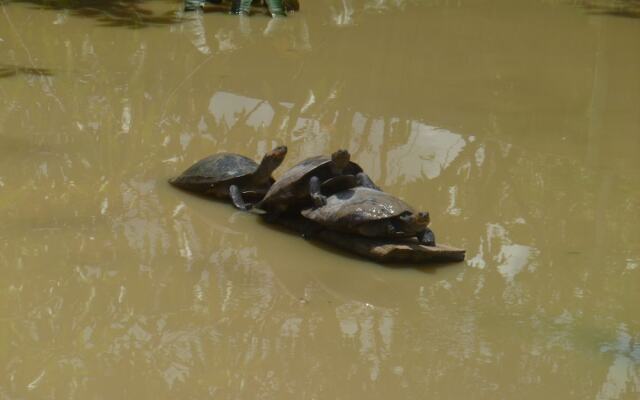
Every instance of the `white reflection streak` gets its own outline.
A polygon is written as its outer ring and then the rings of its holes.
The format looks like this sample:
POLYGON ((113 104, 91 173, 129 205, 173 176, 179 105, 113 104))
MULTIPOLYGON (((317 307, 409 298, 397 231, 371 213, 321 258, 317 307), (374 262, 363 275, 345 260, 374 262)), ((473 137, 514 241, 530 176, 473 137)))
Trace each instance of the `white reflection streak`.
POLYGON ((310 157, 325 152, 329 145, 330 133, 323 129, 320 123, 317 119, 313 119, 299 118, 293 131, 299 131, 304 132, 303 137, 303 143, 300 149, 301 157, 310 157))
MULTIPOLYGON (((358 151, 358 162, 374 181, 379 180, 382 175, 382 168, 379 159, 384 142, 385 126, 383 119, 373 119, 369 132, 366 136, 368 138, 368 144, 359 144, 367 147, 358 151)), ((366 120, 360 113, 356 113, 353 118, 352 125, 354 128, 354 133, 352 136, 357 138, 366 137, 364 131, 366 120)))
POLYGON ((457 188, 456 186, 453 186, 449 187, 449 204, 447 209, 446 212, 451 215, 457 216, 461 214, 461 209, 456 206, 457 188))
POLYGON ((385 354, 389 354, 391 346, 394 321, 393 316, 389 310, 384 310, 378 328, 379 332, 380 332, 385 349, 385 354))
MULTIPOLYGON (((310 34, 308 26, 306 22, 306 20, 302 20, 302 26, 301 31, 299 36, 301 44, 300 46, 296 46, 297 49, 303 51, 310 51, 312 48, 310 34)), ((295 43, 297 44, 297 40, 295 43)))
POLYGON ((207 55, 211 55, 211 50, 207 43, 206 37, 206 33, 205 28, 202 22, 202 15, 196 13, 193 18, 189 20, 188 26, 194 37, 191 40, 192 43, 200 53, 207 55))
POLYGON ((530 246, 514 244, 509 245, 503 245, 499 254, 497 257, 502 264, 498 266, 498 270, 503 277, 509 282, 512 282, 516 275, 520 273, 527 265, 529 260, 536 250, 530 246))
POLYGON ((344 26, 352 24, 353 20, 354 8, 350 0, 341 0, 341 10, 337 10, 333 7, 331 7, 332 18, 335 24, 339 26, 344 26))
POLYGON ((336 315, 339 322, 340 330, 346 337, 354 339, 358 336, 360 343, 359 353, 370 363, 369 377, 373 382, 379 378, 381 360, 386 359, 391 353, 392 338, 394 322, 393 310, 387 309, 382 309, 374 307, 369 304, 353 301, 344 304, 336 308, 336 315), (380 335, 382 346, 378 347, 376 343, 376 329, 380 335), (381 315, 376 319, 377 310, 381 315))
POLYGON ((420 179, 424 176, 430 179, 435 178, 454 161, 467 143, 462 136, 449 131, 424 124, 416 121, 411 121, 410 136, 407 143, 388 152, 386 185, 392 185, 396 183, 409 183, 420 179))
POLYGON ((130 132, 131 124, 131 109, 127 99, 125 99, 122 111, 121 122, 121 133, 126 134, 130 132))
POLYGON ((163 378, 171 390, 175 381, 177 380, 181 382, 184 382, 186 378, 189 374, 189 368, 179 363, 173 362, 167 369, 163 371, 163 378))
POLYGON ((484 259, 484 239, 480 237, 480 242, 478 252, 475 256, 467 261, 468 265, 474 268, 483 269, 486 267, 486 263, 484 259))
POLYGON ((274 118, 275 112, 271 105, 266 101, 262 101, 257 107, 249 111, 249 116, 246 121, 246 124, 255 128, 262 126, 266 126, 270 125, 274 118))
POLYGON ((618 399, 630 389, 632 393, 637 393, 640 389, 640 345, 634 343, 633 338, 628 334, 626 324, 621 324, 618 330, 618 337, 616 342, 612 345, 605 345, 601 351, 606 352, 611 351, 615 352, 615 357, 613 362, 608 371, 606 379, 601 388, 596 398, 598 400, 609 400, 618 399))
POLYGON ((184 202, 180 202, 174 209, 172 215, 172 217, 176 217, 186 206, 184 202))
POLYGON ((46 371, 44 370, 42 370, 42 371, 32 382, 28 384, 27 389, 30 391, 36 389, 42 379, 45 375, 46 371))
MULTIPOLYGON (((185 217, 181 219, 174 219, 174 228, 177 238, 177 243, 180 256, 187 260, 189 269, 194 259, 194 254, 201 254, 201 247, 200 242, 189 217, 185 217)), ((180 211, 174 211, 175 214, 180 211)), ((176 209, 180 206, 179 204, 176 209)))
POLYGON ((126 292, 126 289, 122 284, 119 289, 118 302, 119 303, 121 304, 122 303, 126 292))
POLYGON ((484 145, 482 145, 476 150, 475 155, 474 155, 477 167, 481 168, 484 163, 486 157, 485 153, 485 149, 484 145))
POLYGON ((282 324, 281 331, 281 335, 286 337, 297 338, 299 335, 302 322, 302 318, 297 317, 293 317, 288 319, 282 324))
POLYGON ((232 127, 238 121, 237 113, 246 114, 251 113, 250 117, 247 119, 247 123, 257 127, 261 125, 270 125, 275 113, 272 107, 267 101, 234 94, 227 92, 220 91, 215 93, 210 100, 208 110, 214 117, 218 125, 223 121, 228 127, 232 127))
POLYGON ((301 113, 305 113, 312 105, 316 103, 316 98, 312 90, 311 91, 310 89, 308 98, 304 105, 301 107, 300 112, 301 113))
MULTIPOLYGON (((232 37, 229 32, 221 28, 214 36, 218 42, 218 50, 221 52, 226 52, 231 51, 237 49, 237 45, 234 44, 232 37)), ((246 31, 246 27, 242 28, 242 24, 240 29, 246 31)))
POLYGON ((108 199, 109 198, 104 198, 102 202, 101 203, 100 213, 103 215, 105 215, 108 209, 109 204, 108 199))
POLYGON ((126 238, 130 246, 149 257, 154 257, 158 246, 162 246, 162 250, 167 250, 169 243, 169 236, 165 230, 165 225, 154 211, 161 209, 161 207, 154 191, 156 184, 152 181, 143 182, 133 181, 128 184, 122 184, 122 201, 127 211, 121 216, 114 220, 114 225, 122 228, 126 238))
MULTIPOLYGON (((352 118, 351 127, 351 131, 349 148, 356 153, 360 153, 362 144, 361 141, 364 136, 364 132, 366 125, 367 119, 364 115, 359 112, 355 112, 352 118)), ((362 164, 361 159, 358 163, 362 164)), ((367 167, 364 169, 368 171, 367 167)))
MULTIPOLYGON (((487 244, 490 250, 495 239, 499 240, 500 251, 494 260, 499 263, 497 270, 509 284, 514 283, 514 278, 531 263, 529 262, 540 252, 534 247, 512 243, 507 234, 507 231, 501 224, 490 224, 487 224, 487 244)), ((483 261, 478 264, 470 265, 475 266, 484 265, 483 261)), ((469 261, 474 261, 475 258, 469 261)))

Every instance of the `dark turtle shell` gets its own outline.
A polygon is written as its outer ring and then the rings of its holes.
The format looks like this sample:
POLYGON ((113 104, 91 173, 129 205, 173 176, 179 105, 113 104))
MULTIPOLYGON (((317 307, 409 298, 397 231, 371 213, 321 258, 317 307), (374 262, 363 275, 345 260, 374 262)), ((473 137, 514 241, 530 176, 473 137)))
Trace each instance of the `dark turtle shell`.
MULTIPOLYGON (((261 202, 256 205, 257 208, 267 210, 277 203, 283 204, 289 206, 308 197, 308 181, 313 176, 317 176, 321 182, 333 177, 330 164, 332 157, 323 155, 309 158, 297 164, 284 173, 270 188, 261 202)), ((350 161, 344 172, 346 174, 356 174, 363 171, 359 165, 350 161)))
POLYGON ((194 164, 177 177, 170 180, 170 183, 181 188, 198 192, 205 192, 210 189, 215 184, 222 184, 229 185, 248 177, 256 171, 258 164, 250 158, 238 154, 230 153, 218 153, 200 160, 194 164))
POLYGON ((365 223, 398 217, 403 214, 416 212, 413 208, 403 201, 385 192, 363 187, 355 187, 329 196, 325 205, 317 208, 302 210, 302 215, 325 226, 346 228, 358 226, 365 223))

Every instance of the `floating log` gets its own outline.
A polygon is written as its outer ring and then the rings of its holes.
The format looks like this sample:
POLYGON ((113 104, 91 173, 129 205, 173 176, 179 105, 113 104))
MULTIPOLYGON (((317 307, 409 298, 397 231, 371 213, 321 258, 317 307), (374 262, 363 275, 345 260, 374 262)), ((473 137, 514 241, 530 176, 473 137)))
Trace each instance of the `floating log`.
POLYGON ((301 217, 291 217, 287 218, 280 218, 272 222, 292 230, 313 240, 318 240, 366 258, 382 263, 414 263, 437 262, 456 262, 463 261, 465 257, 465 250, 442 244, 431 246, 422 245, 415 238, 395 239, 385 239, 369 238, 325 229, 316 223, 301 217))

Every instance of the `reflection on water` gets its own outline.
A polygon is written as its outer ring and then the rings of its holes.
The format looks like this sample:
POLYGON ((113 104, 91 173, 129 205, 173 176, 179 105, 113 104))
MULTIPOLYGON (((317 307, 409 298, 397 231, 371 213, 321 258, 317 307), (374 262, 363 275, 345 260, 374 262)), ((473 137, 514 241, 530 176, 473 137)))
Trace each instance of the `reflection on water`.
MULTIPOLYGON (((425 178, 432 179, 438 177, 443 169, 447 168, 465 146, 465 140, 460 135, 416 121, 402 121, 397 118, 391 118, 387 128, 384 120, 376 118, 371 121, 361 112, 354 112, 352 119, 352 140, 349 147, 363 168, 376 180, 380 180, 382 174, 380 166, 384 163, 382 149, 385 144, 385 137, 392 136, 395 142, 399 139, 407 142, 403 144, 398 144, 384 155, 386 159, 386 185, 409 184, 425 178), (384 133, 391 129, 391 135, 384 133)), ((278 126, 283 130, 292 125, 291 136, 295 141, 302 140, 301 156, 311 156, 320 151, 327 153, 331 151, 327 141, 331 133, 321 120, 313 118, 294 117, 301 114, 317 100, 312 93, 301 109, 295 110, 293 103, 281 102, 273 106, 267 101, 224 92, 217 92, 211 97, 208 110, 214 117, 217 125, 223 124, 226 129, 233 129, 236 124, 250 127, 256 130, 273 125, 277 108, 278 120, 283 122, 278 126)))
POLYGON ((620 17, 636 18, 640 18, 640 1, 636 0, 618 0, 614 1, 608 0, 588 0, 583 4, 590 13, 597 14, 620 17))
POLYGON ((65 23, 69 15, 76 17, 84 17, 94 19, 100 23, 99 25, 105 27, 116 27, 139 28, 172 24, 181 20, 171 11, 166 11, 160 15, 145 6, 145 3, 154 3, 146 0, 101 0, 81 1, 77 0, 63 1, 28 0, 10 0, 11 3, 25 3, 30 5, 35 9, 45 9, 59 12, 53 24, 60 24, 65 23))
POLYGON ((635 399, 640 391, 639 304, 640 171, 638 167, 640 83, 639 27, 634 20, 591 15, 564 3, 531 1, 486 3, 359 0, 304 2, 302 11, 285 19, 239 18, 208 12, 177 17, 178 3, 149 2, 118 3, 130 16, 113 13, 116 19, 176 15, 172 23, 146 21, 154 29, 95 28, 105 9, 84 19, 73 5, 37 8, 13 2, 1 4, 0 59, 12 77, 0 80, 0 353, 0 398, 416 398, 514 398, 635 399), (405 269, 380 267, 273 228, 224 204, 172 189, 165 180, 207 154, 219 151, 240 152, 256 159, 279 143, 290 146, 283 170, 305 157, 345 147, 384 189, 429 212, 441 240, 468 249, 466 263, 405 269))
POLYGON ((0 78, 6 78, 14 76, 21 74, 27 75, 44 76, 49 76, 53 75, 52 71, 44 68, 36 68, 10 65, 0 64, 0 78))
POLYGON ((599 399, 615 399, 619 398, 627 393, 630 386, 634 392, 640 391, 640 343, 638 343, 639 336, 634 337, 629 334, 627 324, 621 324, 618 328, 618 334, 614 343, 608 343, 601 347, 601 351, 605 353, 610 353, 614 354, 614 360, 607 373, 606 380, 603 384, 596 398, 599 399))

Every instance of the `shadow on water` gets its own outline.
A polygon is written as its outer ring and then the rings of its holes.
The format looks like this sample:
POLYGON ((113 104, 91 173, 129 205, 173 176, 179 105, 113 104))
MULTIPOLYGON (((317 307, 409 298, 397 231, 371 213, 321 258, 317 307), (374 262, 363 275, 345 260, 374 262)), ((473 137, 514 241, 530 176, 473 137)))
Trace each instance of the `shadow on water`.
POLYGON ((596 15, 604 15, 617 17, 634 18, 640 18, 640 0, 627 0, 605 1, 595 1, 591 0, 589 1, 585 1, 583 5, 587 10, 588 13, 596 15))
POLYGON ((279 223, 271 223, 262 218, 258 218, 257 221, 260 225, 289 236, 295 239, 304 241, 308 244, 322 250, 355 262, 367 262, 382 267, 392 269, 413 269, 423 273, 434 274, 440 269, 445 267, 449 267, 460 263, 460 261, 433 261, 411 262, 387 262, 372 260, 345 250, 334 245, 325 242, 318 238, 311 237, 307 240, 301 232, 306 229, 301 226, 300 231, 292 229, 279 223))
POLYGON ((45 76, 52 76, 53 74, 51 70, 44 68, 40 68, 28 67, 12 65, 4 64, 0 64, 0 78, 7 78, 19 75, 45 76))
POLYGON ((51 10, 61 11, 68 10, 74 16, 92 18, 100 22, 102 26, 113 27, 125 27, 134 29, 155 26, 160 26, 172 24, 179 22, 183 19, 173 11, 158 14, 142 6, 148 1, 142 0, 62 0, 58 1, 52 0, 13 0, 7 3, 17 3, 30 4, 37 8, 51 10))

